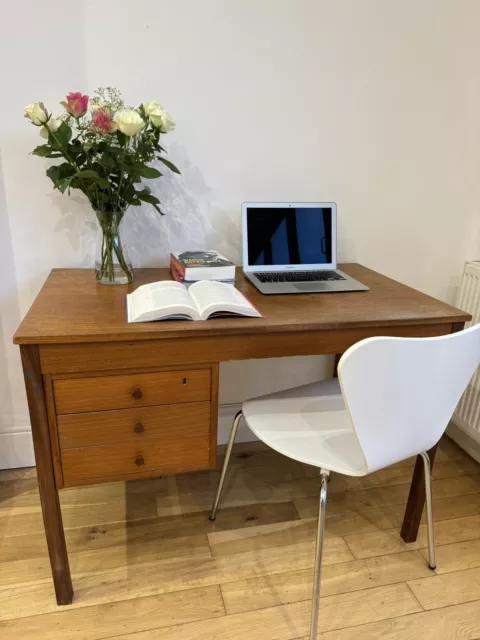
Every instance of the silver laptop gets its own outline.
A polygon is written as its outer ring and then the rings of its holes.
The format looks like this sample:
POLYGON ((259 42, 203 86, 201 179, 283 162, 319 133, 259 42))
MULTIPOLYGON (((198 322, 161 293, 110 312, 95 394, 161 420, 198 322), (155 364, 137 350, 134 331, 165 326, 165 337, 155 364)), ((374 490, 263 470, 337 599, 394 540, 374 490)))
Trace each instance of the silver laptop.
POLYGON ((243 265, 245 276, 264 294, 284 294, 328 292, 365 291, 369 288, 336 268, 336 203, 322 203, 243 203, 242 208, 243 265))

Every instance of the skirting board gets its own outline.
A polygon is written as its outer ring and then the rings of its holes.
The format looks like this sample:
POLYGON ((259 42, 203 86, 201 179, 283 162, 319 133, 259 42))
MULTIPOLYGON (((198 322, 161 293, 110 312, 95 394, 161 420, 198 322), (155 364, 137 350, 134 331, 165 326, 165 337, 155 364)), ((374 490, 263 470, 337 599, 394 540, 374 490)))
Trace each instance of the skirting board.
POLYGON ((451 421, 445 433, 464 450, 478 462, 480 463, 480 443, 474 438, 464 431, 461 427, 451 421))
POLYGON ((18 432, 0 433, 0 469, 6 469, 35 466, 32 436, 30 431, 22 431, 18 432))

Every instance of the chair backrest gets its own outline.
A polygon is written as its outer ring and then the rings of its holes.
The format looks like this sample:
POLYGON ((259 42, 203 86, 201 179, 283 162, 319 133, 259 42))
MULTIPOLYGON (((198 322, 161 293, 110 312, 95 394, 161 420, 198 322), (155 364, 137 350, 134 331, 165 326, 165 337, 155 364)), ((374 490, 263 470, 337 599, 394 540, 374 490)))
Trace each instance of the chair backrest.
POLYGON ((339 363, 338 374, 343 394, 365 457, 369 473, 427 450, 437 443, 445 430, 459 400, 480 361, 480 324, 460 332, 433 338, 404 338, 382 337, 366 339, 352 346, 342 357, 339 363))

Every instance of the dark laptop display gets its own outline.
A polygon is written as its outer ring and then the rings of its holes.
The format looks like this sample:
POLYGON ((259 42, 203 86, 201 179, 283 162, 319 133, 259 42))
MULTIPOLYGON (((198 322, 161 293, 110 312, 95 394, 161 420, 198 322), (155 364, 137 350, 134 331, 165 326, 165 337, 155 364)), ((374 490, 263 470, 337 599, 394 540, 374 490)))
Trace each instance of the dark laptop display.
POLYGON ((248 208, 247 215, 247 226, 249 242, 248 247, 248 261, 250 265, 260 266, 275 265, 285 265, 328 264, 332 262, 332 208, 248 208))

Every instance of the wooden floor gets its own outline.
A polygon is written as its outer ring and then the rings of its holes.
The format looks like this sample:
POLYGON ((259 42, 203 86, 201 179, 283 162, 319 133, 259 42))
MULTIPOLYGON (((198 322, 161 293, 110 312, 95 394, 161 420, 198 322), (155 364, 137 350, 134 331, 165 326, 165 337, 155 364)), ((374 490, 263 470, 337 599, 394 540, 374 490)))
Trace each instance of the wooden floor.
MULTIPOLYGON (((74 605, 60 608, 55 605, 34 469, 0 472, 0 639, 98 640, 108 638, 130 640, 302 640, 308 633, 314 542, 319 484, 317 471, 252 443, 238 446, 231 463, 225 495, 215 524, 207 518, 218 473, 201 473, 180 477, 111 484, 62 491, 61 499, 75 592, 74 605)), ((325 640, 475 640, 480 638, 480 466, 447 439, 442 440, 434 471, 434 512, 437 543, 437 571, 431 573, 426 564, 426 528, 422 525, 418 542, 407 546, 400 540, 399 529, 411 479, 412 460, 362 479, 333 475, 329 488, 319 639, 325 640)))

